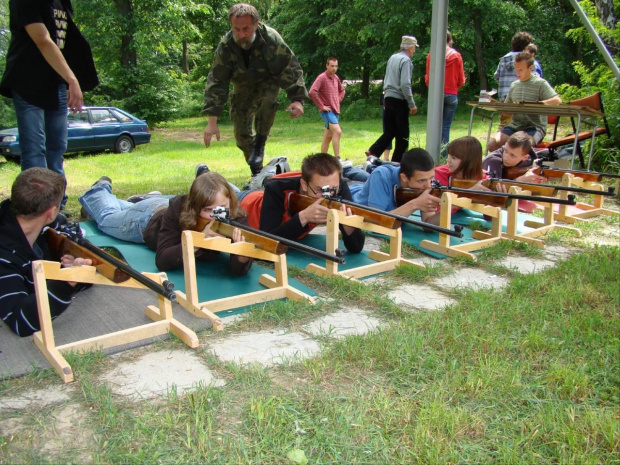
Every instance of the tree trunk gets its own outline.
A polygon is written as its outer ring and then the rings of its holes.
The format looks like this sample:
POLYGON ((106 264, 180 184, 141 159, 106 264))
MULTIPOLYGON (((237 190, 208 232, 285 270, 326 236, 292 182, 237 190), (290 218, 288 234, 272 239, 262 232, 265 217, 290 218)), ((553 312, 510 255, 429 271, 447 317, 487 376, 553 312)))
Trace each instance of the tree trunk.
POLYGON ((617 20, 615 16, 613 0, 595 0, 598 16, 601 21, 607 28, 611 29, 615 29, 617 20))
POLYGON ((480 84, 480 89, 488 89, 488 85, 484 63, 481 40, 482 35, 481 12, 478 8, 474 12, 474 19, 475 39, 474 46, 475 56, 480 84))
POLYGON ((187 75, 189 75, 188 51, 188 46, 186 40, 183 40, 182 46, 183 44, 182 59, 182 64, 183 72, 187 75))
MULTIPOLYGON (((609 29, 616 29, 617 19, 615 15, 613 0, 595 0, 598 16, 603 25, 609 29)), ((609 39, 604 41, 611 54, 616 57, 620 48, 618 43, 609 39)))
MULTIPOLYGON (((134 33, 132 0, 115 0, 118 11, 122 18, 122 21, 125 27, 121 40, 121 67, 127 77, 132 76, 137 64, 137 54, 133 45, 134 33)), ((130 97, 133 93, 129 81, 125 78, 122 83, 122 94, 124 98, 130 97)))
POLYGON ((370 75, 368 63, 363 66, 362 73, 362 79, 361 94, 362 98, 367 99, 369 96, 369 87, 370 75))

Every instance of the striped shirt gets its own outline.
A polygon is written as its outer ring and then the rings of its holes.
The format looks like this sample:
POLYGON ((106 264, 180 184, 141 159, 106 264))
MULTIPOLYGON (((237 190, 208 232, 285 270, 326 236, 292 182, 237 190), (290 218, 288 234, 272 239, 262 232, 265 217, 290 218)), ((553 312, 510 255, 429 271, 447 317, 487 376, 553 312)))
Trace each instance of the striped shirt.
MULTIPOLYGON (((549 99, 557 95, 557 94, 548 82, 544 79, 532 74, 531 78, 526 81, 516 81, 512 83, 505 101, 508 103, 529 102, 538 102, 549 99)), ((508 127, 517 130, 521 130, 526 128, 535 127, 546 133, 547 123, 547 115, 519 114, 514 114, 511 122, 508 127)))
POLYGON ((340 79, 337 75, 331 76, 326 70, 316 78, 309 92, 310 97, 317 107, 322 112, 324 107, 329 107, 336 115, 340 114, 340 103, 344 97, 345 91, 340 79))

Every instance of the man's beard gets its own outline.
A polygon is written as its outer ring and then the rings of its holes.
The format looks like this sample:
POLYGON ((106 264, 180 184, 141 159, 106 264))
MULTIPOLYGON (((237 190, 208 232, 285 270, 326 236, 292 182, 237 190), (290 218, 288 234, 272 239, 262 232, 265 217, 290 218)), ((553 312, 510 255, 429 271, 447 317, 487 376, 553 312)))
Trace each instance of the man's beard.
POLYGON ((245 50, 249 50, 252 46, 256 38, 256 31, 254 31, 251 37, 242 39, 239 38, 233 34, 233 38, 235 43, 245 50))

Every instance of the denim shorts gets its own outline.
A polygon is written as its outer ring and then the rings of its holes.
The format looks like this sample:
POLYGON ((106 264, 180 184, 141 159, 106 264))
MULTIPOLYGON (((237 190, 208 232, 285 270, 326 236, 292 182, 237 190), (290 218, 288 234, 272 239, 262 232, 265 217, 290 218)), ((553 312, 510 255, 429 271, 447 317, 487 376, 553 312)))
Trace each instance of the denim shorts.
POLYGON ((338 115, 331 111, 326 111, 328 112, 320 112, 321 117, 325 123, 325 128, 329 129, 329 124, 339 124, 338 115))

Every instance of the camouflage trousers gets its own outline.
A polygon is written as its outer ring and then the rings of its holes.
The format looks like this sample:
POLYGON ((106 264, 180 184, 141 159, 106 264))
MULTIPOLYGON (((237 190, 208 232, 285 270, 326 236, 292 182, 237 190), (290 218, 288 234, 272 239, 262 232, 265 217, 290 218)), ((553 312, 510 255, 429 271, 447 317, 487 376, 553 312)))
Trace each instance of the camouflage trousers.
POLYGON ((267 137, 274 122, 278 106, 277 99, 280 88, 275 82, 266 81, 253 84, 234 84, 230 102, 230 113, 234 128, 234 134, 237 146, 242 150, 247 161, 252 151, 256 135, 267 137), (254 131, 251 123, 254 123, 254 131))

